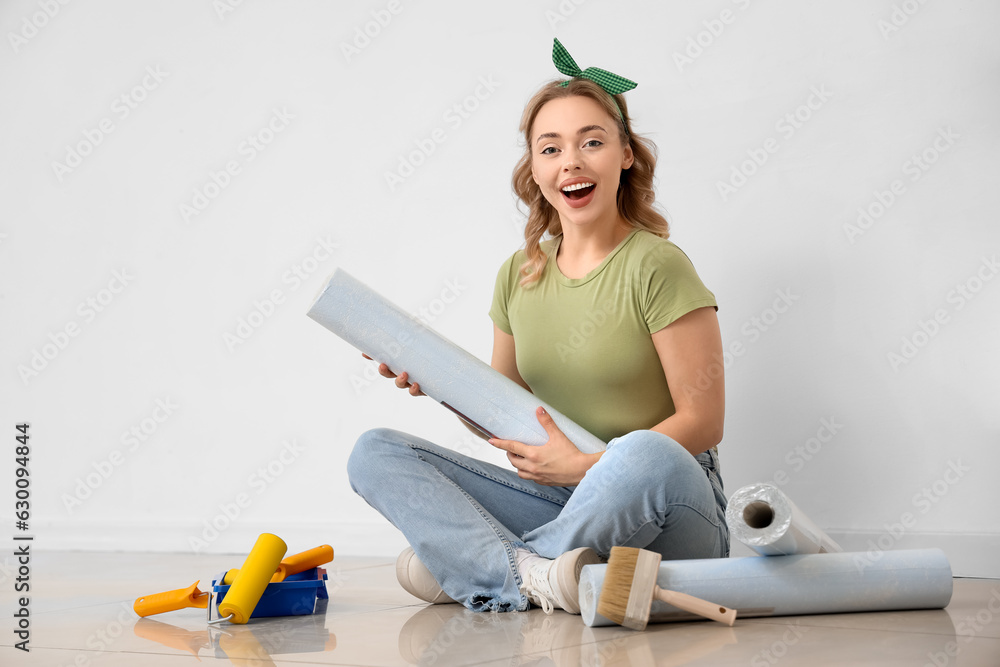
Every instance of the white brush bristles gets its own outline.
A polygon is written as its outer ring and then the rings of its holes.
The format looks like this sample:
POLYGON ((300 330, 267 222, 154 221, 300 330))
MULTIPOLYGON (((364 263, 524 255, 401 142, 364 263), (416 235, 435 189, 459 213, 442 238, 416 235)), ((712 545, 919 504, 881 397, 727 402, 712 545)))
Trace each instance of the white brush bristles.
POLYGON ((620 547, 613 547, 610 556, 603 586, 598 603, 598 613, 615 623, 634 630, 644 630, 648 622, 661 556, 657 553, 636 548, 620 547))

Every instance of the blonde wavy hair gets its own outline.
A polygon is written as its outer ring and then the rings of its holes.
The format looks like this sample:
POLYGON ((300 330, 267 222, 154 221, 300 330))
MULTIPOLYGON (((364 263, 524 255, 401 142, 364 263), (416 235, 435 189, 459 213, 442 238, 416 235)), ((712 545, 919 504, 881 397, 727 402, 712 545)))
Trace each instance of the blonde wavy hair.
POLYGON ((587 97, 597 102, 610 117, 617 120, 618 133, 623 146, 631 146, 634 158, 632 167, 622 170, 619 190, 617 194, 617 207, 621 217, 637 228, 646 230, 666 239, 669 235, 669 224, 665 217, 654 208, 655 196, 653 182, 657 153, 656 145, 650 140, 635 134, 632 130, 626 103, 622 95, 611 95, 589 79, 572 78, 565 87, 559 79, 544 85, 529 101, 524 111, 519 128, 524 137, 525 149, 513 172, 512 185, 515 194, 528 208, 528 219, 524 232, 526 261, 519 269, 521 286, 527 287, 540 280, 548 258, 539 245, 545 233, 555 238, 563 233, 557 212, 544 197, 531 172, 532 159, 531 134, 534 121, 540 109, 551 100, 573 96, 587 97))

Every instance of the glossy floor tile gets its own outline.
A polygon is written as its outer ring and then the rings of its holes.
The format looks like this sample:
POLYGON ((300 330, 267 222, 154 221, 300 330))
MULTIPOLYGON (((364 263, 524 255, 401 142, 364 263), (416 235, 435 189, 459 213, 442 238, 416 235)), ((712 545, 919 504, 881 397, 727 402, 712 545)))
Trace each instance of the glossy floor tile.
MULTIPOLYGON (((732 628, 708 622, 660 624, 639 633, 617 627, 587 628, 578 617, 560 612, 547 616, 540 610, 507 614, 476 614, 454 604, 428 606, 409 596, 397 585, 391 559, 338 558, 327 566, 329 600, 311 615, 255 619, 246 625, 208 626, 204 609, 186 609, 140 619, 132 611, 132 602, 140 595, 184 587, 201 579, 200 590, 208 590, 211 579, 240 557, 167 554, 75 553, 36 553, 32 565, 30 654, 15 649, 10 613, 0 643, 0 665, 91 666, 230 664, 263 667, 270 665, 355 665, 360 666, 457 665, 684 665, 769 667, 775 665, 888 665, 1000 667, 1000 580, 955 579, 953 600, 945 610, 743 619, 732 628)), ((6 573, 4 597, 7 601, 11 575, 6 573)))

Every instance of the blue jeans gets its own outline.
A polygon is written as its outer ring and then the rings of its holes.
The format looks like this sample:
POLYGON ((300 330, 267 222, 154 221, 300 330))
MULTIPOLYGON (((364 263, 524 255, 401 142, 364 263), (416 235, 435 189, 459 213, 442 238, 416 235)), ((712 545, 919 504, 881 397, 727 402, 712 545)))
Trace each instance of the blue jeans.
POLYGON ((516 470, 502 468, 458 453, 406 433, 388 429, 373 429, 361 435, 350 457, 348 471, 352 488, 403 533, 419 558, 449 596, 473 611, 517 611, 528 609, 515 560, 515 550, 523 547, 549 559, 579 547, 590 547, 606 559, 613 546, 639 547, 659 552, 665 560, 729 556, 729 533, 725 518, 726 503, 714 450, 693 456, 669 436, 646 430, 631 432, 608 443, 607 451, 576 487, 549 487, 518 478, 516 470))

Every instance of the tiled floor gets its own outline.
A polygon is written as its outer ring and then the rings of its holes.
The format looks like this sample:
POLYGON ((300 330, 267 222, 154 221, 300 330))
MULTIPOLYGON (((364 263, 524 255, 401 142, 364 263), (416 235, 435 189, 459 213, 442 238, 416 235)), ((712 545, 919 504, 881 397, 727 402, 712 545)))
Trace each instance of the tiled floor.
POLYGON ((246 625, 207 626, 204 610, 189 609, 138 619, 130 607, 138 595, 187 586, 200 578, 205 588, 214 575, 233 565, 233 556, 212 556, 61 552, 35 554, 31 565, 31 653, 13 649, 9 566, 3 584, 5 625, 0 641, 0 664, 58 666, 172 666, 185 664, 286 665, 708 665, 712 666, 833 665, 1000 666, 1000 580, 956 579, 953 599, 946 610, 853 614, 738 620, 734 628, 706 622, 651 625, 645 632, 584 626, 579 617, 559 612, 547 617, 541 610, 509 614, 475 614, 455 605, 426 606, 408 595, 397 584, 390 559, 339 558, 328 565, 330 599, 324 614, 254 620, 246 625))

